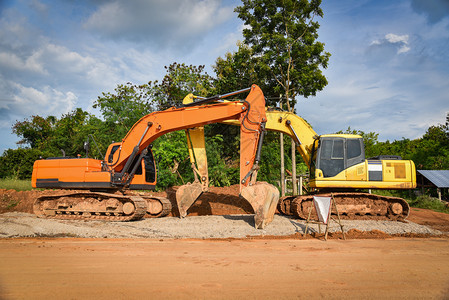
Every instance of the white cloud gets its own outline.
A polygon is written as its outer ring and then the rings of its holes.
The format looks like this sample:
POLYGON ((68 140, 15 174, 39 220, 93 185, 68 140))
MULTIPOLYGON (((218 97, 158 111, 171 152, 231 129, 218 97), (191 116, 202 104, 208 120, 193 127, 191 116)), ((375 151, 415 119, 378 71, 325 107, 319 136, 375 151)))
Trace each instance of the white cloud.
POLYGON ((397 54, 405 53, 410 51, 411 48, 408 46, 409 36, 410 35, 398 35, 391 33, 387 34, 386 34, 384 38, 372 41, 371 45, 377 46, 380 47, 383 45, 395 45, 398 47, 397 52, 397 54))
POLYGON ((160 46, 174 45, 181 46, 187 42, 194 43, 193 39, 201 38, 202 34, 232 17, 233 7, 221 7, 221 0, 203 0, 201 1, 193 0, 160 1, 156 0, 151 1, 141 0, 116 0, 116 1, 104 3, 88 18, 84 25, 85 28, 108 38, 123 40, 144 41, 148 41, 160 46))
POLYGON ((12 52, 0 52, 0 67, 5 68, 16 71, 28 71, 43 74, 47 74, 43 68, 43 66, 36 61, 33 56, 26 58, 21 58, 16 54, 12 52))
POLYGON ((407 44, 408 42, 409 36, 407 35, 398 35, 390 33, 388 34, 386 34, 385 37, 386 40, 391 43, 403 43, 407 44))
POLYGON ((77 102, 77 97, 72 91, 63 91, 47 86, 40 89, 28 86, 24 86, 17 83, 12 83, 12 85, 16 90, 15 96, 13 98, 14 101, 8 105, 8 109, 15 115, 23 115, 27 116, 36 115, 54 115, 59 116, 67 113, 74 109, 77 102))
POLYGON ((404 45, 399 48, 397 53, 399 54, 408 52, 409 50, 410 52, 410 47, 409 47, 405 45, 404 45))

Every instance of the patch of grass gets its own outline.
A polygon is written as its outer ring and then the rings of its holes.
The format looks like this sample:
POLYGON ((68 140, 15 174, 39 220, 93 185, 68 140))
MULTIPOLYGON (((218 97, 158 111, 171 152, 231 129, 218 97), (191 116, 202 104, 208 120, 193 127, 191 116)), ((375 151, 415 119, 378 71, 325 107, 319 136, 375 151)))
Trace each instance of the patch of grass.
POLYGON ((406 200, 412 208, 413 207, 433 210, 438 212, 449 213, 449 208, 448 203, 444 201, 442 202, 435 198, 428 195, 416 196, 408 190, 372 190, 373 194, 384 196, 389 196, 402 198, 406 200))
POLYGON ((374 194, 384 196, 393 197, 397 197, 402 198, 407 200, 410 199, 411 194, 410 194, 408 190, 379 190, 373 189, 372 192, 374 194))
POLYGON ((12 189, 18 191, 23 191, 32 190, 31 184, 31 180, 23 180, 7 178, 5 179, 0 179, 0 189, 12 189))
POLYGON ((410 206, 419 208, 430 209, 436 211, 445 213, 449 213, 449 206, 444 202, 439 201, 439 199, 431 197, 427 195, 422 195, 424 196, 419 196, 414 199, 410 200, 408 200, 410 206))

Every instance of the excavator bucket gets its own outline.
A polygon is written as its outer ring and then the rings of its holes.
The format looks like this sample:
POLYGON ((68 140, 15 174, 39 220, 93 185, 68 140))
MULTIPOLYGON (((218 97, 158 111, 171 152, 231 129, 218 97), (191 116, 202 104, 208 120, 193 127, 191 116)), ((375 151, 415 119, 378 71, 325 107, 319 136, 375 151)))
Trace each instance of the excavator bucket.
POLYGON ((275 213, 279 198, 279 190, 274 186, 266 182, 258 182, 253 185, 247 186, 242 187, 240 195, 250 203, 255 213, 255 217, 254 217, 256 229, 262 229, 272 221, 275 213))
POLYGON ((186 217, 187 213, 187 211, 190 207, 202 193, 203 192, 201 183, 195 182, 197 183, 187 184, 179 187, 176 193, 176 199, 180 216, 182 218, 186 217))

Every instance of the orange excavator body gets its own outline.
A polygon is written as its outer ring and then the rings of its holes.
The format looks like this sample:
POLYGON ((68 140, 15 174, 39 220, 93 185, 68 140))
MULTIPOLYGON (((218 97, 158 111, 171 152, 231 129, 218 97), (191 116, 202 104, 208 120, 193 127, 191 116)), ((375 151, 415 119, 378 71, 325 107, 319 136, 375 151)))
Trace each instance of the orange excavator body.
MULTIPOLYGON (((159 137, 169 132, 196 127, 228 120, 239 120, 241 124, 240 173, 241 193, 244 187, 255 185, 257 176, 258 148, 260 153, 263 129, 266 121, 265 108, 265 100, 262 92, 256 84, 250 88, 218 97, 222 97, 246 91, 251 91, 244 102, 237 101, 214 104, 196 105, 196 104, 154 112, 143 117, 132 127, 120 143, 114 143, 109 146, 104 160, 98 160, 87 158, 56 158, 35 161, 32 178, 32 186, 39 188, 83 189, 96 190, 121 190, 130 188, 143 189, 152 189, 156 184, 156 170, 150 167, 155 164, 151 152, 151 143, 159 137)), ((262 227, 271 221, 272 216, 265 216, 267 212, 261 212, 263 221, 256 221, 256 227, 262 227)), ((271 199, 266 201, 277 203, 279 196, 269 192, 271 199)), ((124 210, 132 211, 130 204, 124 210)), ((213 97, 208 100, 213 101, 219 98, 213 97)), ((45 210, 43 203, 39 209, 45 210)), ((184 206, 186 211, 191 205, 184 206)), ((245 197, 250 203, 254 201, 245 197)), ((254 211, 262 209, 257 206, 254 211)), ((275 187, 267 187, 272 191, 275 187)))

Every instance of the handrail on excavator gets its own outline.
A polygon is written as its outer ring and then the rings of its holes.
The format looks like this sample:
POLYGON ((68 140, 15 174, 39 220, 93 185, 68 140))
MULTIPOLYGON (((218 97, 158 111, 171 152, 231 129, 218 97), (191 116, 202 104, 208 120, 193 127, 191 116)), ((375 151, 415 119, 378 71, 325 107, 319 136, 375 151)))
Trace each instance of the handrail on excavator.
POLYGON ((232 96, 238 94, 249 91, 251 90, 251 87, 250 87, 236 91, 231 92, 226 94, 213 96, 211 97, 205 98, 195 97, 202 100, 193 102, 180 105, 179 107, 188 107, 200 105, 209 103, 215 101, 232 96))

